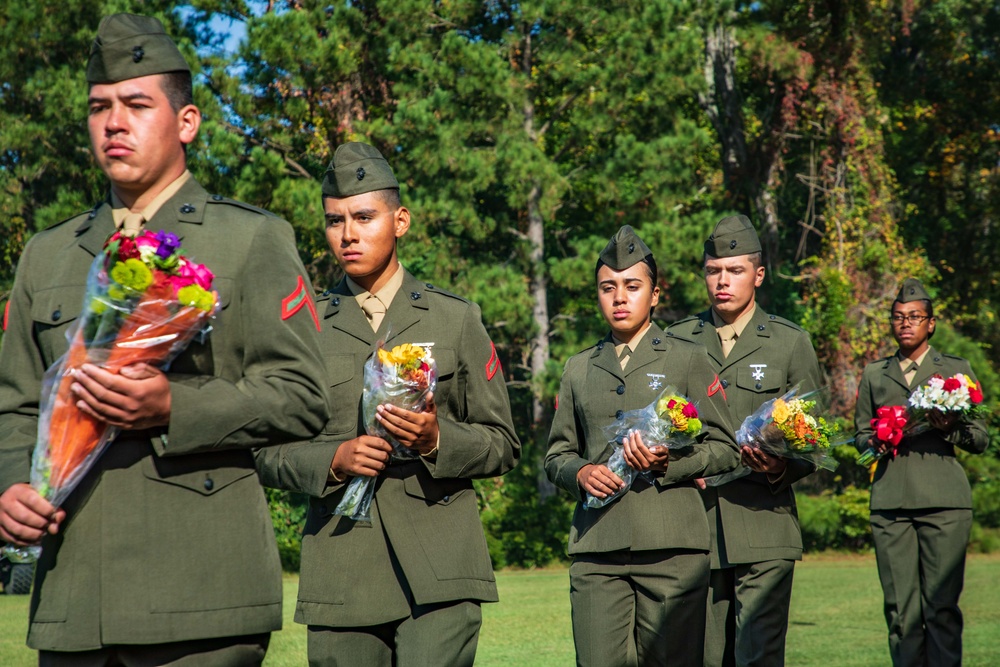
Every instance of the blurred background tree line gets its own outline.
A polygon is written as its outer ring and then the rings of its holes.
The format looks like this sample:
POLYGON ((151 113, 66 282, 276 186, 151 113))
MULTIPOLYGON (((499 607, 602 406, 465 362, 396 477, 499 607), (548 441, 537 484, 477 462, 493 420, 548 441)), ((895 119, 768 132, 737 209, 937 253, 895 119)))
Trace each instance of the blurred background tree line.
MULTIPOLYGON (((415 274, 476 301, 501 354, 524 453, 521 466, 503 479, 476 483, 495 565, 536 566, 563 558, 572 505, 545 481, 540 465, 563 362, 606 332, 596 306, 592 272, 597 252, 622 223, 636 227, 659 258, 662 297, 654 318, 665 324, 707 307, 700 265, 702 243, 718 219, 731 212, 748 213, 761 231, 768 274, 761 295, 765 308, 802 324, 813 336, 837 414, 849 421, 863 364, 893 350, 886 313, 903 277, 917 276, 937 295, 937 349, 969 358, 995 409, 1000 384, 1000 329, 997 325, 1000 198, 1000 6, 993 0, 794 0, 757 2, 657 0, 355 0, 345 1, 234 0, 44 0, 6 5, 0 20, 0 294, 7 297, 20 251, 31 234, 94 205, 106 195, 106 183, 89 156, 84 65, 100 16, 120 10, 157 15, 179 41, 196 71, 196 100, 204 115, 201 135, 189 152, 189 167, 208 189, 273 210, 295 226, 303 259, 320 291, 339 278, 325 244, 319 180, 339 143, 360 139, 377 145, 394 165, 415 224, 400 245, 402 260, 415 274)), ((813 475, 797 489, 807 548, 867 548, 867 476, 845 446, 838 472, 813 475)), ((1000 461, 993 446, 983 457, 962 457, 974 488, 976 524, 972 548, 1000 548, 1000 461)), ((273 516, 287 566, 294 570, 304 499, 272 491, 273 516)))

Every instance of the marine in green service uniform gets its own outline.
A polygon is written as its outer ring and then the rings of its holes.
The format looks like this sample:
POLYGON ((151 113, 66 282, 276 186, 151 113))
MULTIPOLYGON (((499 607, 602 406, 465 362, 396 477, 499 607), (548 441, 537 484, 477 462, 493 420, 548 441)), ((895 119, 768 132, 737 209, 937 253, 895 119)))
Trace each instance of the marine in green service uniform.
POLYGON ((156 19, 118 13, 102 20, 88 61, 88 127, 96 161, 110 181, 110 196, 92 210, 37 233, 26 246, 17 268, 0 359, 0 538, 14 544, 42 543, 30 611, 28 645, 40 650, 40 665, 169 664, 260 665, 272 631, 281 628, 281 571, 267 504, 253 465, 252 448, 314 436, 326 422, 328 411, 316 321, 304 304, 312 305, 290 225, 269 213, 208 193, 186 171, 185 147, 197 137, 201 112, 192 104, 190 68, 156 19), (42 375, 68 348, 67 331, 81 314, 89 266, 117 225, 131 235, 143 227, 181 236, 187 254, 212 269, 222 306, 206 339, 191 343, 165 373, 143 364, 113 374, 89 363, 76 372, 73 388, 83 411, 123 430, 60 509, 54 508, 27 484, 38 422, 42 375))
POLYGON ((719 380, 703 348, 681 337, 663 332, 650 318, 659 296, 655 258, 631 227, 624 226, 614 236, 600 255, 595 269, 599 307, 611 330, 598 344, 568 359, 562 378, 544 466, 549 479, 578 500, 569 539, 572 620, 577 665, 600 667, 635 665, 698 665, 702 661, 705 607, 709 570, 709 527, 694 479, 733 470, 739 460, 723 396, 710 390, 719 380), (696 403, 705 427, 692 447, 673 450, 644 444, 640 433, 624 439, 626 460, 635 470, 652 472, 652 482, 639 478, 628 491, 601 509, 586 509, 583 503, 588 493, 602 499, 622 487, 622 480, 606 466, 613 449, 603 431, 626 411, 645 408, 669 385, 696 403))
POLYGON ((958 605, 964 579, 965 558, 972 522, 972 496, 967 476, 955 456, 956 447, 974 453, 984 452, 989 442, 984 420, 930 412, 930 429, 903 438, 895 449, 876 437, 871 423, 881 406, 908 406, 909 395, 936 374, 946 378, 962 373, 976 380, 967 360, 939 352, 928 344, 937 326, 932 301, 919 280, 905 279, 890 312, 890 326, 898 347, 895 354, 866 365, 860 382, 855 415, 856 446, 861 452, 872 446, 884 453, 875 468, 870 501, 870 516, 879 576, 882 585, 890 655, 895 667, 946 667, 962 665, 962 614, 958 605))
POLYGON ((339 146, 322 184, 327 240, 346 277, 320 299, 323 355, 334 410, 321 435, 311 441, 261 450, 256 459, 264 484, 311 495, 303 540, 296 622, 307 624, 310 665, 384 666, 473 665, 481 622, 480 603, 498 601, 497 590, 472 480, 502 475, 514 467, 520 455, 501 364, 475 304, 416 279, 397 260, 397 240, 410 229, 410 213, 400 202, 398 184, 388 163, 376 149, 361 142, 339 146), (388 405, 379 407, 380 422, 395 439, 419 455, 412 461, 390 461, 391 446, 384 439, 366 434, 361 408, 365 364, 382 338, 388 349, 404 343, 431 345, 438 375, 436 388, 425 412, 412 412, 388 405), (333 514, 351 478, 358 476, 376 477, 370 523, 333 514))
MULTIPOLYGON (((800 460, 776 457, 749 447, 742 447, 742 460, 752 471, 748 476, 701 491, 712 532, 711 576, 706 631, 705 666, 783 665, 794 562, 802 558, 802 543, 792 484, 815 470, 813 466, 800 460)), ((765 278, 759 239, 748 217, 740 215, 722 218, 705 244, 703 262, 711 309, 671 325, 668 330, 704 345, 721 380, 713 389, 726 398, 735 429, 766 401, 782 395, 798 384, 801 394, 819 388, 822 373, 808 335, 794 323, 767 313, 756 304, 756 292, 765 278)))

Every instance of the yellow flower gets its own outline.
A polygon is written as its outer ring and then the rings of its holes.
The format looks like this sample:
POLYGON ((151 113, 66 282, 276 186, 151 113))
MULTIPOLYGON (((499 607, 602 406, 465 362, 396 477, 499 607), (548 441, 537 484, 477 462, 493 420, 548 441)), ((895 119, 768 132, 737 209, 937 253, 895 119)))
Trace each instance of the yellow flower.
POLYGON ((780 398, 775 400, 772 412, 772 417, 775 423, 781 424, 785 422, 791 414, 788 404, 780 398))
POLYGON ((424 354, 423 348, 407 343, 393 347, 391 351, 387 351, 383 348, 378 350, 378 358, 381 364, 386 365, 390 364, 399 367, 414 365, 423 358, 424 354))

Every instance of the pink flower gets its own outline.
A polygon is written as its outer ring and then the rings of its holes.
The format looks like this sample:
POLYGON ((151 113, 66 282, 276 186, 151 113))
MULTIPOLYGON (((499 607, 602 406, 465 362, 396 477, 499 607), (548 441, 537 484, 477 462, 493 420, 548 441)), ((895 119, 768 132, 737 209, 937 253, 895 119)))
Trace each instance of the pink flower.
POLYGON ((696 406, 692 403, 688 402, 682 409, 682 414, 686 417, 690 419, 694 419, 698 417, 698 412, 696 406))
POLYGON ((214 274, 204 265, 182 260, 178 267, 178 273, 180 277, 189 280, 184 284, 196 284, 206 290, 210 290, 214 279, 214 274))
POLYGON ((668 410, 672 409, 677 405, 677 401, 674 399, 670 399, 668 403, 667 404, 667 408, 668 410))
POLYGON ((160 243, 152 233, 145 232, 135 237, 135 245, 141 249, 147 247, 157 248, 160 243))

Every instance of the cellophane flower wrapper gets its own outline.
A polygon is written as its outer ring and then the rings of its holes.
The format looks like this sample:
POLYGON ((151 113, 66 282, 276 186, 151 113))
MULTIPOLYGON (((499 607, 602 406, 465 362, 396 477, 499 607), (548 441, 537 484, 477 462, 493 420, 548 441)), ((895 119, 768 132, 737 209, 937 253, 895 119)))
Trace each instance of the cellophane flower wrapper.
POLYGON ((880 440, 893 446, 880 451, 871 446, 857 458, 858 463, 867 467, 873 465, 886 454, 896 455, 902 439, 925 432, 930 429, 929 415, 934 412, 945 414, 957 414, 964 418, 972 419, 982 416, 984 412, 982 386, 968 376, 960 373, 948 378, 935 374, 924 384, 915 389, 908 398, 906 406, 884 406, 879 408, 871 423, 875 436, 880 440))
POLYGON ((638 432, 647 448, 659 447, 674 449, 692 446, 703 429, 696 405, 677 391, 675 387, 667 386, 655 400, 644 408, 625 412, 621 417, 604 429, 605 436, 613 445, 612 455, 605 465, 624 482, 624 487, 604 498, 598 498, 588 493, 583 506, 588 509, 604 507, 624 494, 638 477, 643 476, 648 480, 652 478, 648 471, 640 473, 629 466, 625 459, 623 443, 625 437, 632 432, 638 432))
MULTIPOLYGON (((783 396, 766 401, 753 413, 746 417, 736 433, 736 442, 739 447, 747 446, 760 449, 768 454, 788 459, 798 459, 808 461, 817 467, 832 471, 839 465, 830 452, 833 447, 850 441, 850 435, 842 432, 820 414, 819 401, 820 390, 799 395, 799 387, 795 386, 783 396)), ((718 486, 749 475, 751 471, 749 467, 741 466, 730 472, 706 478, 705 483, 710 486, 718 486)))
MULTIPOLYGON (((62 504, 121 430, 82 412, 71 389, 74 372, 84 364, 92 364, 114 373, 129 365, 144 363, 164 369, 198 335, 207 334, 219 306, 218 293, 210 291, 214 275, 206 268, 183 256, 178 238, 172 234, 145 232, 131 240, 114 233, 89 269, 82 312, 66 333, 70 348, 43 375, 39 407, 38 436, 32 459, 29 484, 56 507, 62 504)), ((38 559, 40 547, 18 548, 21 558, 38 559)))
MULTIPOLYGON (((378 405, 387 404, 410 411, 421 412, 427 408, 427 395, 435 390, 437 374, 430 344, 402 344, 386 351, 383 341, 379 341, 375 352, 365 365, 362 407, 366 431, 370 435, 382 438, 392 445, 393 451, 390 457, 390 464, 419 458, 419 454, 414 450, 403 445, 390 435, 376 418, 378 405)), ((370 521, 370 507, 374 494, 376 477, 356 476, 349 483, 340 502, 334 510, 334 514, 343 515, 357 521, 370 521)))

